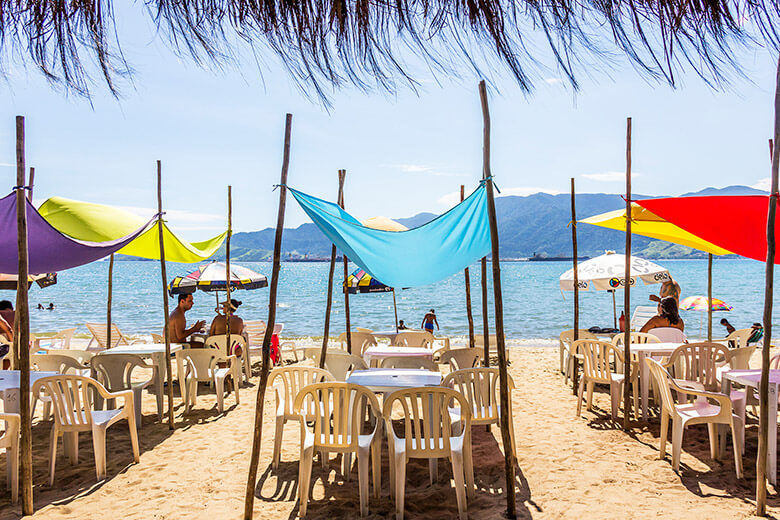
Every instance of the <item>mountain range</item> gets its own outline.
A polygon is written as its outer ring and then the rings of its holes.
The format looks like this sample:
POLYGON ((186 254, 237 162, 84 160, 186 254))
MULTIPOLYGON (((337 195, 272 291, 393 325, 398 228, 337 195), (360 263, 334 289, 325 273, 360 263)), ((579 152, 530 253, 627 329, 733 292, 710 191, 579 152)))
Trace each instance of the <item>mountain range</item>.
MULTIPOLYGON (((526 196, 501 196, 496 198, 496 202, 501 258, 515 258, 571 256, 571 200, 568 194, 553 195, 544 193, 537 193, 526 196)), ((307 223, 295 228, 284 230, 282 245, 283 259, 324 258, 330 256, 331 243, 314 224, 307 223)), ((259 231, 234 233, 231 243, 231 259, 239 261, 261 261, 269 259, 273 248, 275 228, 267 228, 259 231)), ((578 253, 583 256, 596 256, 610 249, 625 250, 625 233, 581 223, 578 227, 578 253)), ((632 249, 636 255, 648 258, 696 258, 707 254, 686 247, 635 235, 632 242, 632 249)), ((584 193, 576 196, 577 220, 605 212, 625 208, 625 202, 620 194, 584 193)), ((698 192, 688 193, 681 196, 742 195, 766 194, 766 192, 745 186, 730 186, 725 188, 706 188, 698 192)), ((421 213, 411 217, 394 219, 410 228, 420 226, 436 217, 434 213, 421 213)), ((635 199, 650 198, 642 195, 634 195, 635 199)))

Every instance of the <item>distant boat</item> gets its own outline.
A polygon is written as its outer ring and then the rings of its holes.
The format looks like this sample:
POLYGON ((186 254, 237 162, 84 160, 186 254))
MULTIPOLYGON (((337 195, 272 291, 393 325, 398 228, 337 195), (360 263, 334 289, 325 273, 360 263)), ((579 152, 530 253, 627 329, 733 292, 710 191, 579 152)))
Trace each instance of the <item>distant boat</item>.
MULTIPOLYGON (((567 256, 541 256, 534 252, 534 255, 528 259, 528 261, 539 262, 564 261, 572 261, 573 257, 567 256)), ((577 261, 583 261, 591 259, 589 256, 579 256, 577 261)))

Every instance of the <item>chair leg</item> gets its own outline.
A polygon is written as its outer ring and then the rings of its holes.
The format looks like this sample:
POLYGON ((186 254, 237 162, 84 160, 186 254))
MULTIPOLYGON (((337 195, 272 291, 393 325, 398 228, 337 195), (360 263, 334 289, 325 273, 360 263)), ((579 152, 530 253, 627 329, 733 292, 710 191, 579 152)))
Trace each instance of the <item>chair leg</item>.
MULTIPOLYGON (((613 381, 610 385, 611 409, 611 416, 613 420, 616 420, 620 404, 622 384, 617 383, 613 381)), ((628 413, 625 410, 624 413, 628 413)))
POLYGON ((381 488, 381 438, 377 438, 372 442, 371 449, 372 471, 373 483, 372 481, 373 489, 374 498, 379 499, 381 488))
POLYGON ((225 377, 218 377, 214 379, 218 410, 221 414, 224 410, 224 399, 225 377))
POLYGON ((733 449, 734 453, 736 474, 738 479, 742 479, 743 469, 742 453, 744 450, 744 423, 740 424, 738 418, 732 418, 732 422, 731 427, 732 431, 733 449))
POLYGON ((104 480, 106 476, 106 461, 105 442, 106 430, 103 428, 93 424, 92 431, 92 436, 97 478, 98 481, 104 480))
POLYGON ((577 417, 581 416, 582 403, 583 399, 584 385, 585 383, 584 378, 581 378, 579 382, 578 394, 577 401, 577 409, 576 413, 577 417))
POLYGON ((138 429, 142 428, 142 390, 141 388, 134 388, 133 391, 133 396, 134 414, 136 426, 138 429))
POLYGON ((43 404, 43 420, 48 421, 51 416, 51 401, 44 401, 43 404))
POLYGON ((674 471, 679 472, 679 468, 681 452, 682 438, 683 440, 684 425, 682 421, 679 417, 674 417, 672 427, 672 464, 674 471))
POLYGON ((717 425, 713 423, 708 423, 707 425, 710 445, 710 455, 713 460, 719 460, 720 456, 720 451, 718 445, 718 436, 717 425))
POLYGON ((276 420, 273 455, 272 462, 272 469, 277 471, 280 460, 281 447, 282 443, 282 438, 285 420, 283 415, 277 415, 276 420))
POLYGON ((369 449, 364 450, 358 449, 357 458, 359 481, 360 513, 364 518, 368 513, 368 490, 369 484, 368 480, 369 460, 369 449))
POLYGON ((464 454, 461 452, 456 452, 451 452, 451 457, 453 476, 455 487, 458 510, 460 520, 467 520, 467 501, 465 489, 463 460, 464 454))
POLYGON ((128 427, 131 441, 131 445, 133 454, 134 462, 138 464, 140 460, 139 445, 137 427, 135 419, 135 414, 128 414, 128 427))
POLYGON ((595 384, 596 383, 589 382, 587 385, 587 410, 590 411, 592 410, 593 399, 593 395, 595 384))
POLYGON ((659 457, 662 461, 665 457, 666 451, 666 446, 668 435, 669 417, 667 412, 662 406, 661 421, 660 440, 659 453, 659 457))
POLYGON ((395 472, 395 480, 394 484, 395 488, 395 498, 396 520, 403 520, 404 512, 405 491, 406 471, 406 467, 407 461, 405 456, 396 459, 395 472))
POLYGON ((53 486, 54 481, 54 477, 56 458, 57 446, 59 434, 58 430, 56 427, 56 421, 52 428, 50 438, 50 454, 49 469, 50 471, 49 486, 53 486))
MULTIPOLYGON (((475 486, 473 466, 472 440, 470 431, 465 435, 464 451, 464 472, 466 484, 467 498, 469 499, 473 499, 475 491, 475 486)), ((512 447, 514 447, 514 430, 512 426, 510 426, 510 435, 512 439, 512 447)))
POLYGON ((302 448, 299 466, 299 513, 300 517, 304 517, 306 514, 308 504, 310 483, 312 468, 313 450, 313 446, 302 448))
POLYGON ((19 472, 18 466, 19 462, 19 443, 18 440, 12 443, 11 447, 6 448, 7 464, 10 468, 10 482, 7 482, 11 489, 11 499, 13 505, 18 502, 19 472))
POLYGON ((637 379, 632 383, 633 405, 633 409, 635 418, 640 418, 639 395, 639 384, 637 379))
POLYGON ((433 486, 438 479, 438 458, 428 458, 429 471, 429 475, 430 485, 433 486))

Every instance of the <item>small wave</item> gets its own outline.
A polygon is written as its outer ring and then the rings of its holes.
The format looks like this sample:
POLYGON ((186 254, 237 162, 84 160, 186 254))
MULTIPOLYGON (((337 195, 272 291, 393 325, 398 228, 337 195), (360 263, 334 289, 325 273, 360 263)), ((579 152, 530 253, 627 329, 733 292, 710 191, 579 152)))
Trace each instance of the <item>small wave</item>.
POLYGON ((277 308, 288 308, 292 307, 288 304, 286 303, 277 303, 277 308))

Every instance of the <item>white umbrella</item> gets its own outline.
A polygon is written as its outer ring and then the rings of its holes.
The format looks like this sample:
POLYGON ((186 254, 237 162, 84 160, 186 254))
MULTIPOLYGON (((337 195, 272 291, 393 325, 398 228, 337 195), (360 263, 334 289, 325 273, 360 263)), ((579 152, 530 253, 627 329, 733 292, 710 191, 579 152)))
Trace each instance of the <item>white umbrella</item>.
MULTIPOLYGON (((605 254, 578 264, 578 285, 580 290, 605 290, 613 292, 613 312, 616 316, 614 298, 614 291, 625 287, 626 282, 625 267, 625 255, 616 253, 608 250, 605 254)), ((631 256, 631 271, 627 282, 634 286, 640 278, 646 285, 656 283, 661 283, 672 280, 668 270, 652 262, 635 256, 631 256)), ((559 277, 560 290, 574 291, 574 269, 570 269, 559 277)))

